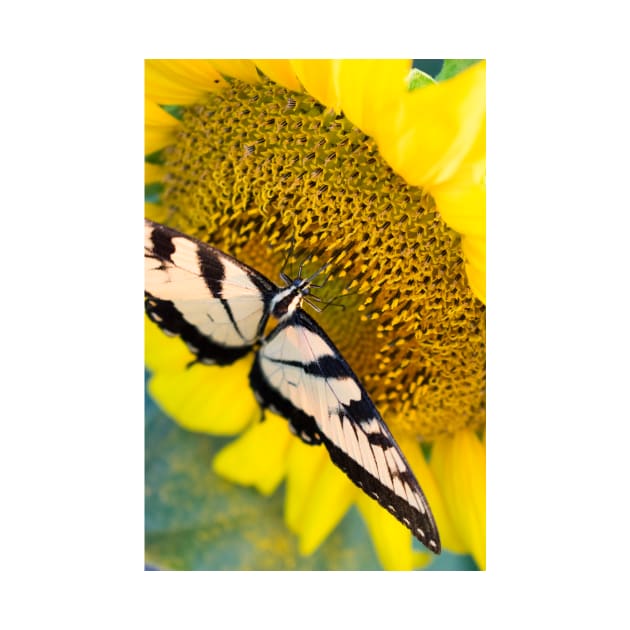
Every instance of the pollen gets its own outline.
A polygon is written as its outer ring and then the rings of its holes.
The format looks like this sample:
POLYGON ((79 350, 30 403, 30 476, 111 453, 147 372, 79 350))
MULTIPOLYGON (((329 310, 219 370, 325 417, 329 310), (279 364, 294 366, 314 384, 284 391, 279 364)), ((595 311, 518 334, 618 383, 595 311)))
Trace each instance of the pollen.
POLYGON ((279 274, 307 277, 331 263, 314 281, 306 309, 318 321, 362 382, 387 423, 396 431, 428 441, 466 427, 476 429, 485 423, 485 306, 473 296, 467 283, 459 236, 442 221, 431 197, 421 189, 409 185, 386 164, 373 141, 342 116, 326 108, 306 94, 293 93, 269 81, 253 85, 233 80, 226 89, 209 95, 205 102, 185 109, 177 142, 162 153, 167 173, 161 200, 171 216, 170 224, 240 259, 282 286, 279 274))

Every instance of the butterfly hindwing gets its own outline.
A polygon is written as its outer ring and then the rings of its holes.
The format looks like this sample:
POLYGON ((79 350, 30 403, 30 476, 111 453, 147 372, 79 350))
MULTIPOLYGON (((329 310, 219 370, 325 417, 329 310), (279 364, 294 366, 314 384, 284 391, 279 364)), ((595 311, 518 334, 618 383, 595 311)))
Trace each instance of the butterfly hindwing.
POLYGON ((180 336, 199 360, 208 363, 229 364, 248 353, 253 345, 259 339, 268 316, 268 304, 277 288, 263 276, 229 256, 211 246, 162 225, 145 220, 145 308, 149 317, 167 333, 180 336))
POLYGON ((296 433, 307 443, 324 443, 333 462, 344 471, 353 482, 375 499, 413 532, 415 536, 436 553, 440 552, 439 535, 427 501, 403 455, 368 395, 348 365, 322 329, 303 310, 299 309, 288 319, 283 321, 265 340, 257 355, 250 376, 250 383, 261 404, 287 418, 296 433))

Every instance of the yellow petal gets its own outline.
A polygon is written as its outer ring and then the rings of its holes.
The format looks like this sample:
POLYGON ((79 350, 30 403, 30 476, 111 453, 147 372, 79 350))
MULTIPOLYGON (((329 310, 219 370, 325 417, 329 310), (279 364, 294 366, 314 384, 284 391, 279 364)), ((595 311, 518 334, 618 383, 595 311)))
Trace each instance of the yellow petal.
POLYGON ((166 413, 187 430, 218 435, 235 435, 244 429, 250 422, 259 417, 259 409, 254 398, 247 390, 247 382, 233 376, 247 376, 250 366, 249 362, 243 369, 242 361, 232 366, 222 368, 197 364, 182 372, 172 373, 159 372, 151 377, 148 388, 153 398, 166 413), (216 389, 216 382, 220 383, 220 389, 216 389))
MULTIPOLYGON (((172 211, 162 204, 158 204, 145 202, 145 217, 150 219, 159 223, 166 223, 172 215, 172 211)), ((151 370, 150 365, 151 357, 145 344, 145 359, 147 367, 151 370)), ((158 327, 147 319, 147 323, 153 328, 157 329, 158 327)))
POLYGON ((460 187, 456 185, 450 186, 440 186, 432 192, 438 211, 447 224, 456 231, 463 235, 485 238, 486 230, 486 191, 485 182, 460 187))
POLYGON ((464 254, 466 265, 466 271, 469 285, 476 296, 485 304, 486 302, 486 243, 485 238, 465 237, 462 240, 462 249, 464 254))
POLYGON ((460 539, 454 524, 447 510, 436 479, 431 469, 427 463, 418 442, 412 438, 402 435, 396 439, 424 493, 433 514, 438 530, 442 547, 456 553, 466 553, 466 548, 460 539))
POLYGON ((326 462, 326 453, 322 449, 307 445, 297 438, 292 443, 288 456, 287 483, 285 503, 285 518, 288 528, 295 533, 300 532, 302 519, 305 511, 309 493, 315 480, 326 462))
MULTIPOLYGON (((160 371, 177 372, 185 370, 186 366, 193 358, 190 352, 180 338, 168 336, 160 330, 161 329, 146 316, 144 317, 145 351, 145 363, 148 369, 154 372, 160 371)), ((145 204, 145 212, 156 206, 153 204, 145 204)))
POLYGON ((456 175, 447 181, 432 188, 431 192, 435 200, 441 216, 453 229, 464 235, 479 237, 485 237, 486 229, 486 196, 485 176, 486 172, 486 158, 485 115, 479 132, 471 150, 462 162, 456 175))
POLYGON ((260 411, 249 385, 248 376, 254 356, 246 356, 230 366, 211 366, 196 364, 186 367, 194 358, 180 339, 168 337, 149 321, 147 328, 146 345, 147 365, 153 372, 148 385, 149 392, 159 406, 180 425, 188 430, 223 435, 233 435, 241 431, 254 420, 260 417, 260 411))
POLYGON ((282 480, 286 472, 288 451, 292 437, 288 429, 286 420, 267 411, 264 422, 256 422, 237 439, 222 449, 213 460, 213 468, 216 473, 234 483, 246 486, 253 486, 264 495, 268 496, 274 492, 282 480))
POLYGON ((166 172, 163 166, 161 165, 145 162, 145 183, 148 184, 161 181, 166 172))
POLYGON ((349 480, 342 471, 331 463, 327 452, 323 446, 311 446, 301 443, 295 439, 290 452, 287 476, 287 490, 285 511, 287 524, 299 537, 298 551, 304 556, 313 553, 339 523, 356 498, 359 491, 349 480), (303 493, 301 497, 296 497, 298 489, 303 493))
POLYGON ((457 432, 453 437, 441 438, 434 443, 431 459, 431 466, 439 485, 447 509, 452 521, 457 528, 458 535, 465 545, 467 552, 471 554, 480 568, 485 571, 486 521, 485 502, 485 448, 481 440, 470 429, 457 432))
POLYGON ((486 263, 485 259, 486 215, 485 156, 485 122, 484 122, 474 147, 462 164, 456 177, 432 189, 432 193, 439 213, 450 227, 462 234, 462 248, 464 253, 469 284, 477 297, 485 303, 485 283, 486 263))
POLYGON ((380 562, 385 570, 412 570, 416 565, 416 558, 412 546, 412 536, 410 530, 405 527, 393 516, 373 499, 361 492, 357 499, 357 506, 367 526, 380 562))
POLYGON ((174 143, 176 139, 175 131, 175 127, 169 130, 165 130, 163 127, 157 128, 145 125, 145 143, 144 150, 146 156, 174 143))
POLYGON ((260 70, 270 79, 276 83, 285 87, 293 91, 302 92, 303 89, 289 61, 284 59, 256 59, 254 61, 260 70))
POLYGON ((356 126, 370 136, 377 135, 387 117, 384 116, 384 112, 393 109, 407 91, 406 79, 411 67, 411 60, 342 60, 339 65, 339 90, 341 106, 345 116, 356 126))
POLYGON ((161 60, 155 60, 163 73, 187 87, 195 89, 202 93, 213 91, 224 88, 228 85, 215 68, 211 60, 203 59, 163 59, 161 60))
POLYGON ((318 478, 310 495, 299 536, 298 550, 303 555, 314 553, 340 522, 357 497, 359 490, 348 479, 343 472, 331 463, 327 462, 320 478, 318 478))
POLYGON ((307 92, 321 103, 339 112, 341 108, 338 89, 338 76, 339 62, 336 60, 325 59, 321 60, 310 59, 308 60, 291 60, 291 66, 297 77, 307 92))
POLYGON ((150 154, 174 142, 176 136, 176 132, 179 126, 179 122, 155 103, 145 98, 145 154, 150 154))
POLYGON ((155 102, 147 98, 145 101, 145 124, 154 127, 161 127, 167 129, 178 127, 180 123, 155 102))
POLYGON ((251 60, 227 59, 214 59, 210 62, 218 72, 225 76, 236 78, 249 83, 258 83, 260 80, 255 64, 251 60))
POLYGON ((220 88, 226 83, 210 64, 206 64, 207 82, 196 79, 200 71, 198 66, 199 60, 145 60, 145 97, 158 104, 171 105, 183 105, 195 103, 202 99, 205 94, 220 88))
POLYGON ((403 94, 395 110, 387 111, 387 119, 375 136, 380 151, 390 166, 410 184, 426 188, 431 192, 433 187, 441 184, 457 175, 457 171, 478 138, 480 129, 485 119, 485 62, 480 62, 449 80, 403 94))

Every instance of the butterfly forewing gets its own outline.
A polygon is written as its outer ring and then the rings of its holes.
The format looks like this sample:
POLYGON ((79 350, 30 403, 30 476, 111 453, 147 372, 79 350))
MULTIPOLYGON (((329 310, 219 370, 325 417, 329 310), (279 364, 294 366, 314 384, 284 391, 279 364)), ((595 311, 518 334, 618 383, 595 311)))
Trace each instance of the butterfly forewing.
POLYGON ((148 315, 167 333, 180 335, 194 354, 207 363, 227 364, 246 354, 259 338, 267 318, 269 300, 277 288, 262 276, 215 248, 161 225, 145 220, 145 307, 148 315))
POLYGON ((334 463, 342 469, 354 483, 375 499, 410 529, 418 539, 436 553, 441 550, 437 528, 426 499, 401 451, 360 382, 322 329, 304 311, 298 310, 291 318, 281 323, 264 342, 259 351, 250 376, 250 382, 261 403, 287 418, 295 432, 305 441, 311 443, 324 443, 334 463))

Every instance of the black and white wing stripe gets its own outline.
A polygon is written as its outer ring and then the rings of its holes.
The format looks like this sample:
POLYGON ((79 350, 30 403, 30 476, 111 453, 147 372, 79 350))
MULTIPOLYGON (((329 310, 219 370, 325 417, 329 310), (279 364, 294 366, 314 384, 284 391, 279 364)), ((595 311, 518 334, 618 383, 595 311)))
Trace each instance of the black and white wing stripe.
POLYGON ((251 385, 261 404, 288 419, 295 433, 308 443, 324 443, 333 462, 345 472, 351 480, 408 527, 419 540, 435 553, 440 553, 441 547, 437 527, 425 497, 401 451, 368 395, 348 365, 322 329, 302 310, 298 309, 266 338, 256 357, 250 376, 251 385))
POLYGON ((247 354, 258 342, 262 342, 250 374, 250 384, 261 405, 285 417, 293 431, 307 443, 325 445, 333 462, 345 472, 351 480, 408 527, 419 540, 436 553, 440 553, 440 540, 430 508, 408 464, 368 395, 348 365, 325 333, 299 306, 309 287, 310 279, 299 278, 280 289, 261 274, 211 246, 164 226, 145 220, 145 308, 149 317, 168 334, 179 335, 201 362, 226 365, 247 354), (262 335, 271 314, 278 320, 278 325, 265 340, 262 335))
POLYGON ((145 308, 148 315, 165 333, 180 336, 199 360, 206 363, 229 364, 248 353, 261 334, 268 317, 269 302, 278 289, 263 276, 217 249, 165 226, 145 220, 145 308))

